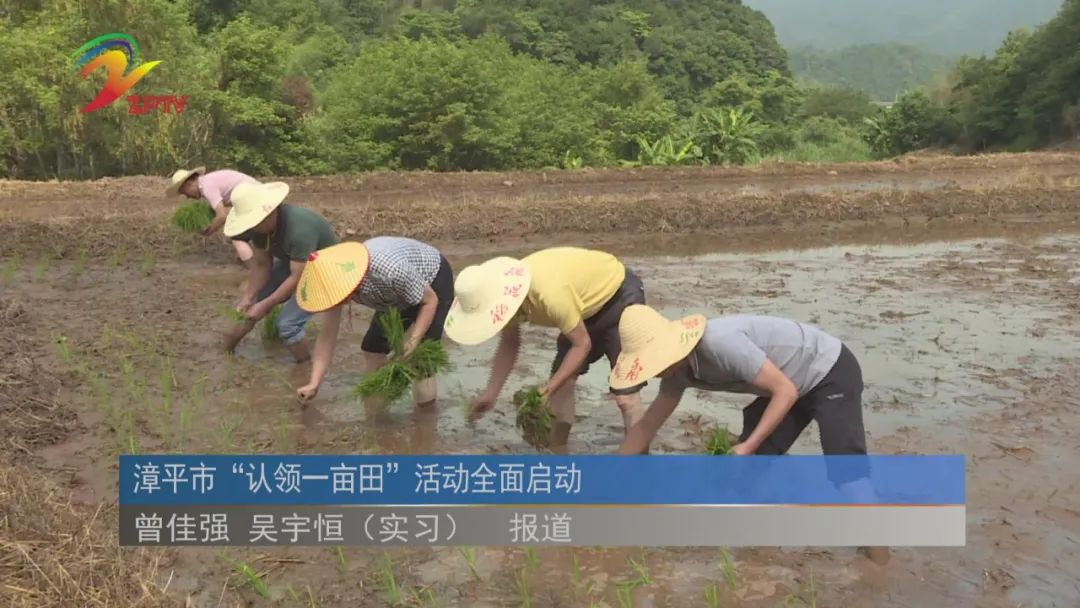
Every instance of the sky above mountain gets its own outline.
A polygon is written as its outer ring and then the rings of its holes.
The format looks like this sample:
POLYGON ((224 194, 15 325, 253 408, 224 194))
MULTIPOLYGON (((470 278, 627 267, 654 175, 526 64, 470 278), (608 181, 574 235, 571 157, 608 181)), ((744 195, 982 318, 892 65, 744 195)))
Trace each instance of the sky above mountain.
POLYGON ((896 42, 911 44, 939 54, 949 55, 990 53, 996 49, 1009 31, 1022 27, 1032 27, 1047 21, 1055 15, 1063 0, 742 0, 743 4, 761 11, 774 23, 780 42, 788 48, 806 46, 829 50, 841 48, 855 44, 896 42))

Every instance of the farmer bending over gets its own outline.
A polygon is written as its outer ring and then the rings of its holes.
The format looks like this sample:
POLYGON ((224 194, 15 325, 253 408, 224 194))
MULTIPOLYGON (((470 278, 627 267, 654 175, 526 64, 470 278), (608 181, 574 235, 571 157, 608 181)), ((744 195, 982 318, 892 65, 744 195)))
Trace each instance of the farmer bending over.
MULTIPOLYGON (((743 430, 733 451, 738 455, 785 455, 812 419, 817 421, 824 455, 867 455, 862 413, 863 378, 859 362, 841 341, 815 327, 782 318, 748 315, 725 316, 707 321, 701 314, 670 322, 653 309, 644 305, 628 307, 618 326, 624 348, 609 378, 613 390, 634 386, 644 380, 661 376, 659 393, 638 424, 630 430, 618 453, 636 454, 646 447, 679 403, 686 389, 758 395, 743 411, 743 430)), ((846 493, 865 501, 875 500, 867 466, 861 471, 829 469, 829 479, 846 493)), ((874 561, 887 561, 887 552, 883 547, 867 550, 874 561)))
MULTIPOLYGON (((373 372, 387 361, 391 346, 379 322, 390 308, 399 309, 406 329, 403 356, 407 356, 425 339, 441 341, 446 316, 454 296, 454 276, 450 264, 438 250, 427 244, 407 238, 383 236, 372 238, 364 243, 346 242, 313 253, 300 279, 297 299, 301 308, 310 313, 325 312, 324 325, 317 338, 313 354, 310 383, 296 391, 300 402, 306 402, 315 397, 330 366, 345 303, 348 299, 376 310, 361 344, 366 373, 373 372)), ((436 399, 436 380, 433 376, 414 385, 416 404, 428 404, 436 399)))
POLYGON ((308 346, 304 340, 306 324, 311 315, 299 307, 294 294, 308 259, 313 252, 339 242, 329 224, 319 215, 309 210, 284 203, 289 191, 288 184, 276 182, 265 184, 242 184, 236 187, 232 196, 233 204, 224 226, 225 236, 250 243, 253 251, 250 267, 250 278, 245 292, 236 309, 246 314, 247 321, 226 334, 225 344, 227 351, 232 352, 243 337, 278 304, 283 304, 276 322, 280 337, 298 362, 310 359, 308 346))
MULTIPOLYGON (((590 365, 605 355, 612 366, 622 350, 617 326, 626 306, 645 303, 645 293, 641 280, 612 255, 603 252, 571 247, 543 249, 520 260, 502 257, 462 270, 455 287, 456 299, 446 320, 446 334, 455 341, 467 345, 479 344, 502 332, 487 387, 473 403, 472 418, 476 420, 492 408, 517 360, 521 341, 521 322, 560 330, 550 378, 540 391, 550 403, 556 419, 550 440, 551 448, 561 450, 565 448, 575 412, 575 390, 577 377, 587 372, 590 365)), ((640 395, 643 383, 612 392, 624 418, 624 428, 629 429, 642 414, 640 395)))
MULTIPOLYGON (((206 173, 205 167, 198 167, 193 170, 178 170, 173 174, 170 185, 165 192, 168 197, 183 195, 190 199, 204 199, 215 212, 215 218, 202 232, 202 236, 210 236, 219 230, 224 226, 231 202, 230 195, 236 186, 243 183, 260 183, 254 178, 235 170, 220 170, 206 173)), ((232 244, 241 263, 247 264, 253 254, 250 246, 244 241, 232 240, 232 244)))

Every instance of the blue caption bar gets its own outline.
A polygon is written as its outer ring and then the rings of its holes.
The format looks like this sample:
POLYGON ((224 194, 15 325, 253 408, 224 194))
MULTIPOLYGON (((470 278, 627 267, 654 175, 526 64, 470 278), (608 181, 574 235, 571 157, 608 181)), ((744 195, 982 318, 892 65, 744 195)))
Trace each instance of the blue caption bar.
POLYGON ((518 505, 834 505, 855 504, 904 505, 959 505, 965 503, 965 461, 963 456, 794 456, 762 457, 661 455, 647 456, 586 455, 578 456, 526 455, 446 456, 388 455, 120 455, 120 505, 518 505), (850 480, 868 479, 874 493, 852 496, 850 480))

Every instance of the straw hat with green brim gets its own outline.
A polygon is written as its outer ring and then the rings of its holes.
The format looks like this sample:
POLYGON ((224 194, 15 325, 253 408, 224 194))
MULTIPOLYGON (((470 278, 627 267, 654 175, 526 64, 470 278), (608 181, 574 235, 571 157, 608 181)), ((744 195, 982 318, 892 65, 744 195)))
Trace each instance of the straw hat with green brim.
POLYGON ((174 197, 180 195, 180 188, 190 177, 202 175, 207 171, 205 167, 201 166, 191 170, 178 170, 172 175, 170 184, 166 189, 166 197, 174 197))
POLYGON ((272 182, 270 183, 245 183, 236 186, 231 193, 230 197, 232 204, 224 225, 223 231, 226 237, 235 237, 258 225, 282 203, 289 193, 289 186, 283 182, 272 182))
POLYGON ((630 305, 623 312, 618 326, 621 342, 621 352, 609 377, 609 387, 616 390, 635 387, 655 377, 690 354, 699 342, 705 331, 706 319, 703 315, 693 315, 671 322, 651 307, 644 305, 630 305))
POLYGON ((448 313, 444 328, 446 335, 454 341, 464 345, 475 345, 484 342, 498 334, 513 318, 528 295, 531 279, 529 269, 519 260, 507 257, 498 257, 481 264, 468 267, 461 271, 455 282, 455 299, 448 313))
POLYGON ((369 267, 370 255, 366 246, 358 242, 345 242, 314 252, 310 255, 299 280, 296 296, 300 308, 309 313, 319 313, 339 305, 352 295, 363 280, 369 267))

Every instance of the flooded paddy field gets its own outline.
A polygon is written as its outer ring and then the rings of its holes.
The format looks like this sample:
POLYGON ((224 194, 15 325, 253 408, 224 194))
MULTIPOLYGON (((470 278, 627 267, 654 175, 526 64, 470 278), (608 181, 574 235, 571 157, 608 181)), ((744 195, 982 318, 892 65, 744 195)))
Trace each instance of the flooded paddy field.
MULTIPOLYGON (((648 302, 666 314, 774 314, 812 323, 843 339, 861 361, 865 380, 865 419, 872 453, 962 453, 968 457, 968 545, 957 549, 895 548, 891 563, 882 568, 844 548, 431 549, 427 550, 237 549, 129 550, 68 543, 66 533, 33 523, 62 499, 57 522, 90 522, 105 540, 115 534, 116 454, 134 451, 308 453, 533 453, 515 430, 510 395, 546 376, 554 350, 554 333, 529 329, 520 358, 494 412, 472 427, 465 423, 464 402, 484 385, 494 343, 469 348, 447 343, 456 370, 441 379, 435 407, 368 407, 349 395, 360 375, 360 341, 371 314, 357 305, 343 326, 333 367, 318 397, 307 407, 298 406, 293 391, 307 380, 308 368, 253 332, 230 359, 219 353, 220 333, 231 323, 226 314, 245 278, 223 244, 210 242, 186 252, 138 247, 137 239, 110 243, 107 252, 55 256, 29 247, 0 261, 1 388, 5 535, 0 549, 0 605, 358 606, 542 607, 885 606, 1073 607, 1080 603, 1080 463, 1075 430, 1080 424, 1080 264, 1080 226, 1074 216, 1031 214, 973 222, 895 220, 794 230, 761 229, 640 238, 525 235, 481 243, 440 241, 456 270, 496 254, 522 255, 556 242, 592 245, 600 241, 643 277, 648 302), (50 538, 73 554, 51 560, 41 543, 50 538), (262 575, 265 589, 236 572, 238 562, 262 575), (50 484, 47 494, 34 495, 20 479, 50 484), (103 595, 103 570, 120 580, 103 595), (73 593, 73 603, 55 603, 58 591, 73 593), (86 547, 98 557, 90 577, 86 547)), ((701 453, 709 432, 719 424, 738 432, 745 399, 730 395, 690 393, 653 445, 657 453, 701 453)), ((613 453, 623 429, 615 403, 605 396, 607 366, 601 362, 579 382, 571 453, 613 453)), ((813 424, 792 451, 811 454, 819 447, 813 424)))

